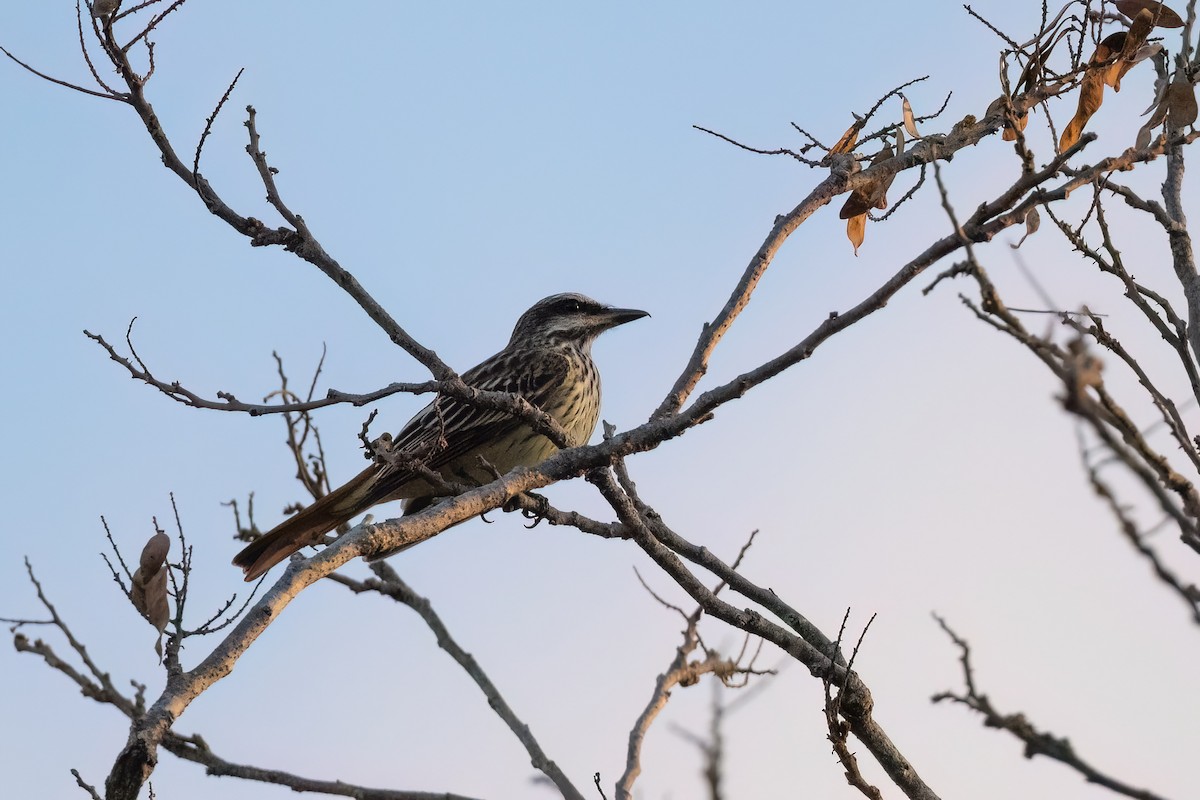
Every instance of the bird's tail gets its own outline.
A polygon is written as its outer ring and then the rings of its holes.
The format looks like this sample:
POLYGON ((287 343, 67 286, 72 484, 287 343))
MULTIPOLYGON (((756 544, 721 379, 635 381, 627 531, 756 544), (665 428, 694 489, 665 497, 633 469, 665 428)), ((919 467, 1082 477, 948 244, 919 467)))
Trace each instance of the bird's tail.
POLYGON ((246 581, 254 581, 275 565, 306 546, 317 543, 323 535, 380 501, 373 490, 380 475, 379 467, 372 465, 347 483, 290 517, 248 545, 234 557, 233 564, 244 569, 246 581))

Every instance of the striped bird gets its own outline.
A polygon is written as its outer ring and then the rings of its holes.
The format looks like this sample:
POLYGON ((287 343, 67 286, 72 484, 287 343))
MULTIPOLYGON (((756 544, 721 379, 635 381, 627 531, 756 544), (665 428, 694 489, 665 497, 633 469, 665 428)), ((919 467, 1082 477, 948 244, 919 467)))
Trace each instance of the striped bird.
MULTIPOLYGON (((418 461, 441 475, 446 481, 482 485, 494 476, 480 464, 480 457, 502 474, 520 466, 535 466, 558 451, 554 443, 505 411, 474 406, 458 399, 442 397, 424 408, 393 438, 389 450, 402 457, 377 461, 346 483, 252 542, 235 556, 233 563, 244 570, 246 581, 254 580, 299 549, 319 542, 326 533, 380 503, 401 499, 405 515, 417 512, 439 499, 433 486, 406 462, 418 461)), ((586 444, 598 422, 601 393, 599 373, 591 357, 591 345, 602 332, 648 315, 645 311, 607 307, 581 294, 565 293, 541 299, 519 318, 506 348, 461 375, 465 383, 480 390, 517 394, 552 417, 565 429, 571 447, 586 444)))

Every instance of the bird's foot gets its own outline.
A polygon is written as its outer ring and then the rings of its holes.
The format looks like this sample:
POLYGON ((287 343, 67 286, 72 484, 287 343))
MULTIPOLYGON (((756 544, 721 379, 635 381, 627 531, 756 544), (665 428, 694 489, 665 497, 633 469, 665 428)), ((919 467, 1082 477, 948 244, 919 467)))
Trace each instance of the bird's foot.
POLYGON ((547 498, 534 492, 527 492, 509 499, 501 508, 506 512, 519 511, 524 518, 531 521, 525 527, 531 529, 535 527, 548 517, 550 508, 547 498))

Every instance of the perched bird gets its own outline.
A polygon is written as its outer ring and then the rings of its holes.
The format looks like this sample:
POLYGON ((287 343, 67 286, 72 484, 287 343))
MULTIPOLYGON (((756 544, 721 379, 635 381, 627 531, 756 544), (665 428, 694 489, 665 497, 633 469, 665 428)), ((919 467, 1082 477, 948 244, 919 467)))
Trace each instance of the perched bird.
MULTIPOLYGON (((592 342, 608 329, 649 315, 645 311, 607 307, 581 294, 565 293, 541 299, 519 318, 506 348, 461 375, 466 384, 479 389, 517 394, 552 417, 564 428, 571 446, 585 445, 597 425, 601 395, 600 378, 590 353, 592 342)), ((494 477, 480 462, 480 457, 502 474, 520 466, 535 466, 556 452, 558 446, 525 423, 502 411, 474 406, 454 398, 442 397, 418 412, 391 441, 390 452, 413 457, 448 481, 482 485, 494 477)), ((252 542, 235 556, 233 563, 244 570, 247 581, 254 580, 299 549, 319 541, 328 532, 378 504, 403 498, 406 515, 427 507, 437 499, 434 488, 400 458, 389 463, 376 462, 346 483, 252 542)))

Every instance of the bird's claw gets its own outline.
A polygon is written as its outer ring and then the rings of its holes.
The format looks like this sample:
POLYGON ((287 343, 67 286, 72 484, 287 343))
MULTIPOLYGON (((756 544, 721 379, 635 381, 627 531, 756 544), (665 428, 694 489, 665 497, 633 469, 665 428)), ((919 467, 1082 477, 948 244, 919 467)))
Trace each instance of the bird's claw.
POLYGON ((531 492, 526 492, 523 496, 534 502, 534 508, 525 508, 517 497, 511 498, 501 508, 506 512, 519 511, 524 518, 532 521, 524 527, 531 529, 535 527, 548 517, 550 508, 548 500, 544 496, 531 492))

